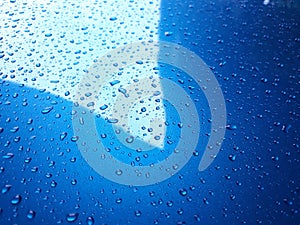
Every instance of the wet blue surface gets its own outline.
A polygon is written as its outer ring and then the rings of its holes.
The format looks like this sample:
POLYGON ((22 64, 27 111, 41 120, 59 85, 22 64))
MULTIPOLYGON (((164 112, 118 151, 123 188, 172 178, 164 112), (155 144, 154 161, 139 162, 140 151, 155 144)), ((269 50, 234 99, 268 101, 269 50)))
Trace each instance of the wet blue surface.
MULTIPOLYGON (((0 89, 0 156, 0 183, 2 190, 0 197, 0 224, 93 224, 146 224, 279 224, 300 224, 300 206, 299 191, 300 180, 299 119, 300 45, 299 10, 282 7, 263 6, 260 1, 219 2, 202 1, 196 2, 164 1, 161 8, 160 39, 180 44, 198 54, 211 68, 221 85, 226 102, 228 127, 221 150, 214 162, 206 171, 200 172, 197 169, 205 144, 205 131, 210 127, 206 122, 209 116, 207 103, 200 92, 196 94, 200 101, 197 106, 198 111, 203 111, 204 133, 198 147, 199 155, 195 154, 187 165, 176 175, 159 184, 143 187, 128 187, 108 181, 93 171, 84 160, 78 150, 73 135, 72 120, 72 103, 52 94, 9 82, 2 78, 0 89)), ((121 153, 111 152, 128 163, 132 160, 121 153)), ((176 76, 166 69, 161 69, 169 76, 176 76)), ((170 135, 178 136, 175 126, 170 135)), ((183 75, 180 79, 187 81, 187 77, 183 75)), ((188 85, 182 87, 188 91, 188 85)), ((159 154, 155 160, 161 160, 159 154)))

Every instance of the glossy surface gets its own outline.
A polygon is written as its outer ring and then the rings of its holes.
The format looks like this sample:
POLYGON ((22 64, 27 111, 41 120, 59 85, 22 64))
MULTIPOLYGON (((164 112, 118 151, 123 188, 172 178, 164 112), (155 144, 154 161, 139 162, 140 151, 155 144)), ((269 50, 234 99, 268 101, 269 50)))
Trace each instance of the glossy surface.
MULTIPOLYGON (((0 224, 109 224, 210 224, 214 225, 251 224, 300 224, 299 110, 300 54, 299 7, 289 1, 169 1, 140 3, 133 1, 120 1, 113 3, 106 1, 89 2, 83 1, 70 1, 24 2, 11 0, 1 3, 0 32, 1 47, 0 54, 0 155, 0 224), (181 87, 195 103, 200 120, 199 142, 189 162, 173 176, 160 183, 147 186, 127 186, 112 182, 101 176, 91 168, 82 156, 76 144, 85 144, 74 134, 72 119, 74 114, 72 98, 81 77, 95 61, 112 49, 130 42, 145 40, 166 41, 181 45, 198 55, 210 67, 221 87, 226 104, 227 120, 225 137, 218 155, 206 170, 199 171, 198 166, 209 138, 212 121, 208 102, 200 87, 189 75, 170 66, 159 64, 152 72, 169 79, 181 87)), ((99 138, 105 143, 108 153, 126 163, 137 165, 160 161, 170 155, 172 148, 163 148, 156 152, 131 152, 123 148, 109 132, 102 132, 102 123, 112 121, 100 120, 98 130, 99 138)), ((182 126, 179 115, 170 102, 161 101, 155 107, 163 105, 166 109, 166 146, 177 146, 182 126)), ((140 116, 149 109, 147 101, 139 110, 140 116)), ((103 100, 99 106, 99 111, 106 110, 109 104, 103 100)), ((152 133, 151 129, 140 128, 145 133, 152 133)), ((122 176, 122 171, 114 171, 117 175, 122 176)), ((95 115, 95 122, 101 119, 95 115)))

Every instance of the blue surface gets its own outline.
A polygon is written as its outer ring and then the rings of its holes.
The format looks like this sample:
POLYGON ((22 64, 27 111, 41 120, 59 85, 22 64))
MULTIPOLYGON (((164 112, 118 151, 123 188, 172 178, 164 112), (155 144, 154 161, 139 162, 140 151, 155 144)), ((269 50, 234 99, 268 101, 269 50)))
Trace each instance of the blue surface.
MULTIPOLYGON (((143 187, 128 187, 111 182, 101 177, 88 166, 77 149, 76 142, 72 141, 73 131, 71 117, 72 103, 48 93, 6 81, 2 78, 0 89, 0 156, 0 186, 12 185, 8 192, 3 188, 0 197, 0 224, 69 224, 93 224, 86 219, 93 216, 94 224, 106 224, 110 225, 123 224, 210 224, 214 225, 257 224, 300 224, 300 179, 299 118, 300 46, 299 11, 291 8, 263 6, 259 0, 252 3, 243 0, 238 3, 232 1, 215 3, 208 1, 163 1, 161 8, 160 39, 180 44, 196 53, 211 67, 221 86, 226 100, 228 127, 221 151, 207 171, 199 172, 197 168, 205 143, 205 131, 210 128, 208 123, 204 127, 201 141, 198 146, 199 155, 195 154, 187 165, 176 175, 159 184, 143 187), (13 204, 12 199, 17 195, 23 196, 21 202, 13 204), (74 222, 67 216, 74 212, 78 217, 74 222), (36 213, 33 219, 27 218, 30 209, 36 213), (49 113, 42 113, 46 107, 54 107, 49 113), (62 140, 61 135, 64 131, 68 135, 62 140), (186 189, 187 195, 182 194, 181 189, 186 189), (14 153, 12 159, 7 153, 14 153), (15 133, 13 127, 19 127, 15 133)), ((202 100, 203 94, 199 92, 197 97, 200 101, 197 106, 198 110, 204 110, 202 123, 209 118, 206 101, 202 100)), ((132 160, 124 155, 111 152, 128 163, 132 160)), ((170 136, 178 135, 175 127, 170 136)), ((166 70, 165 74, 173 74, 166 70)), ((159 155, 154 160, 160 160, 159 155)), ((188 91, 187 86, 182 86, 188 91)))

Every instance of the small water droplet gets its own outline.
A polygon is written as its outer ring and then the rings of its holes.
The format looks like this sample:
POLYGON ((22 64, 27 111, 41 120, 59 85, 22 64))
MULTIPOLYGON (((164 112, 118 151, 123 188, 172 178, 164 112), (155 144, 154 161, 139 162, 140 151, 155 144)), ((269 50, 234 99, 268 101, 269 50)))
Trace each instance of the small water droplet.
POLYGON ((168 31, 164 33, 166 37, 167 36, 172 36, 173 34, 173 32, 170 32, 168 31))
POLYGON ((231 154, 228 156, 228 157, 230 161, 235 161, 236 160, 236 156, 231 154))
POLYGON ((105 104, 101 106, 100 109, 100 110, 104 110, 108 108, 109 107, 105 104))
POLYGON ((50 185, 53 189, 54 188, 58 185, 57 184, 54 180, 52 181, 51 181, 50 185))
POLYGON ((237 128, 237 126, 235 125, 230 125, 230 124, 225 127, 229 130, 236 130, 237 128))
POLYGON ((119 80, 115 80, 109 83, 111 84, 109 85, 113 86, 121 82, 119 80))
POLYGON ((179 191, 180 195, 185 196, 187 195, 187 190, 183 188, 184 189, 180 189, 179 191))
POLYGON ((116 172, 116 175, 121 176, 123 173, 123 171, 119 169, 120 170, 116 170, 115 174, 116 172))
POLYGON ((166 203, 168 207, 172 207, 173 206, 173 202, 171 201, 169 201, 166 203))
POLYGON ((34 219, 36 214, 36 212, 32 210, 29 210, 27 214, 27 218, 30 219, 34 219))
POLYGON ((15 126, 17 127, 13 127, 10 131, 10 132, 15 133, 19 130, 19 127, 15 126))
POLYGON ((71 182, 72 185, 76 185, 77 184, 77 180, 76 179, 72 179, 71 182))
POLYGON ((112 17, 111 16, 110 21, 116 21, 117 19, 117 17, 112 17))
POLYGON ((209 201, 205 198, 203 198, 203 200, 204 204, 208 205, 209 203, 209 201))
POLYGON ((72 142, 74 142, 78 141, 79 137, 77 136, 73 136, 71 139, 72 142))
POLYGON ((140 217, 142 213, 140 212, 142 211, 136 210, 135 212, 135 216, 140 217))
POLYGON ((93 217, 89 216, 88 218, 87 216, 86 223, 88 225, 93 225, 95 221, 93 217))
POLYGON ((126 138, 126 142, 129 143, 133 143, 134 139, 134 137, 132 136, 130 136, 126 138))
POLYGON ((30 163, 32 159, 29 157, 25 159, 24 162, 26 163, 30 163))
POLYGON ((118 123, 118 119, 115 119, 114 118, 106 120, 110 123, 118 123))
POLYGON ((60 140, 63 141, 67 136, 67 132, 62 132, 60 135, 60 140))
POLYGON ((122 198, 118 198, 117 200, 116 198, 116 203, 119 204, 123 203, 122 202, 122 198))

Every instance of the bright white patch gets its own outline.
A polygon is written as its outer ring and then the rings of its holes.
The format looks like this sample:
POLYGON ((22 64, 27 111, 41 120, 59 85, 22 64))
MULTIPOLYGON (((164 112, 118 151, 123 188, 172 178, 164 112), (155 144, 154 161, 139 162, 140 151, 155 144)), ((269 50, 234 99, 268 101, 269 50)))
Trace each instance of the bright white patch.
MULTIPOLYGON (((160 15, 160 0, 136 1, 129 0, 101 1, 87 0, 65 1, 38 1, 34 0, 26 1, 19 0, 15 3, 3 2, 0 6, 0 24, 3 38, 1 47, 8 61, 0 60, 0 71, 7 75, 6 80, 24 84, 32 88, 42 89, 69 100, 74 101, 75 91, 82 78, 95 63, 95 61, 113 49, 135 42, 144 41, 158 41, 159 35, 158 30, 160 15), (11 73, 12 69, 17 72, 11 73), (24 68, 18 71, 20 67, 24 68)), ((140 127, 150 127, 151 121, 158 117, 164 121, 164 110, 162 105, 146 99, 148 117, 139 115, 141 109, 144 105, 139 102, 127 109, 129 113, 128 117, 118 119, 126 131, 130 131, 131 135, 139 137, 156 147, 163 147, 164 133, 164 127, 156 127, 154 132, 148 132, 145 137, 140 127), (159 134, 163 135, 158 140, 154 139, 159 134), (159 110, 154 109, 159 106, 159 110)), ((150 69, 139 66, 138 71, 131 68, 124 68, 123 75, 111 74, 106 74, 102 71, 98 71, 104 78, 101 96, 95 104, 96 113, 102 113, 103 118, 109 118, 115 116, 111 107, 104 111, 99 111, 99 106, 105 104, 110 105, 114 104, 118 96, 122 96, 118 88, 128 89, 128 85, 133 85, 134 78, 142 81, 150 77, 150 69), (112 86, 108 83, 114 80, 120 80, 118 85, 112 86), (116 97, 112 97, 114 92, 116 93, 116 97)), ((158 90, 162 92, 158 78, 159 74, 151 74, 152 79, 158 90)), ((145 85, 139 81, 136 88, 142 89, 138 85, 145 85)), ((151 65, 151 69, 157 65, 151 65)))

